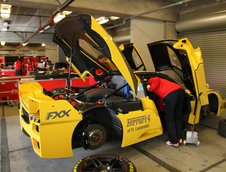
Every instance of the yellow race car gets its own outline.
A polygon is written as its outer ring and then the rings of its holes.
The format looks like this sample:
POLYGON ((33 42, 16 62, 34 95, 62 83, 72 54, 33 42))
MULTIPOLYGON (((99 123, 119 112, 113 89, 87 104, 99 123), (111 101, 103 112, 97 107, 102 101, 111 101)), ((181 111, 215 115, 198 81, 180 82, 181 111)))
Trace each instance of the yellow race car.
POLYGON ((154 64, 156 68, 156 72, 147 71, 145 63, 137 50, 133 44, 129 44, 123 45, 118 48, 104 29, 97 22, 91 15, 80 15, 66 18, 56 25, 53 40, 63 49, 67 60, 82 79, 85 79, 90 74, 98 83, 87 87, 72 87, 69 85, 64 89, 57 89, 46 91, 41 85, 36 82, 27 82, 21 83, 19 87, 20 103, 20 120, 21 128, 26 134, 30 136, 34 150, 41 158, 61 158, 73 156, 72 148, 83 147, 86 149, 96 149, 102 146, 109 138, 116 137, 122 140, 121 146, 124 147, 149 139, 162 134, 163 130, 158 110, 154 101, 150 97, 146 87, 147 80, 152 76, 159 76, 177 82, 168 75, 161 72, 168 71, 175 72, 178 76, 187 93, 194 97, 190 102, 190 111, 185 104, 185 112, 187 112, 187 122, 192 124, 193 122, 198 123, 201 111, 206 111, 209 109, 219 115, 225 108, 226 103, 218 93, 208 88, 205 79, 203 63, 200 50, 193 48, 188 39, 183 39, 176 41, 162 41, 153 43, 148 45, 154 64))

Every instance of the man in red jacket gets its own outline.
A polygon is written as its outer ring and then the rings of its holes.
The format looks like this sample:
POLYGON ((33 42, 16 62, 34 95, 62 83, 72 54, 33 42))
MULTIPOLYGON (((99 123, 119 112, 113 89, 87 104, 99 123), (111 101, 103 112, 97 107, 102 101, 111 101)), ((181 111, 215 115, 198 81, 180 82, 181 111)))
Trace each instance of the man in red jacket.
POLYGON ((179 147, 179 143, 182 144, 182 115, 183 115, 182 111, 182 107, 184 96, 184 92, 183 88, 179 85, 175 83, 165 79, 157 77, 153 77, 148 80, 148 85, 147 87, 150 92, 154 92, 159 98, 163 100, 164 105, 164 109, 166 122, 166 126, 168 134, 168 139, 166 142, 167 145, 175 147, 179 147))
POLYGON ((14 63, 14 67, 16 71, 15 74, 17 76, 22 76, 22 62, 20 58, 18 58, 18 60, 14 63))

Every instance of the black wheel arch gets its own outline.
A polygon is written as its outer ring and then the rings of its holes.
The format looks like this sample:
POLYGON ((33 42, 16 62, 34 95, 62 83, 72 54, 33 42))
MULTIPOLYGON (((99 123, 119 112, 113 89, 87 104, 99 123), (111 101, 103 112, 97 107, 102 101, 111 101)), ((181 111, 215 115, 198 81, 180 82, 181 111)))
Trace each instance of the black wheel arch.
POLYGON ((212 112, 216 114, 218 114, 219 105, 219 101, 217 95, 214 93, 210 93, 209 95, 208 93, 209 107, 210 112, 212 112))
POLYGON ((76 126, 72 135, 72 148, 80 147, 84 145, 82 138, 83 137, 82 135, 85 129, 86 128, 90 125, 95 124, 99 124, 103 126, 106 129, 107 133, 107 138, 108 140, 111 136, 112 124, 112 118, 110 112, 106 108, 99 106, 95 107, 97 108, 92 108, 87 111, 83 112, 83 120, 79 122, 77 126, 76 126))

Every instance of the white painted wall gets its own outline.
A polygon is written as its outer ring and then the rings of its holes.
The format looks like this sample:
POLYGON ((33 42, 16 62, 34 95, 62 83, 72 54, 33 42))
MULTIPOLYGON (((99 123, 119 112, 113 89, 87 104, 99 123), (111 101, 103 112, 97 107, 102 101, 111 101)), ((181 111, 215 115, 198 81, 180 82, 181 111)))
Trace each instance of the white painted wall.
POLYGON ((151 59, 149 51, 147 47, 147 44, 155 41, 162 40, 164 37, 164 22, 160 21, 153 20, 149 19, 132 19, 131 22, 131 32, 130 30, 131 38, 131 42, 135 44, 144 60, 146 62, 148 70, 153 71, 154 71, 154 67, 151 59))

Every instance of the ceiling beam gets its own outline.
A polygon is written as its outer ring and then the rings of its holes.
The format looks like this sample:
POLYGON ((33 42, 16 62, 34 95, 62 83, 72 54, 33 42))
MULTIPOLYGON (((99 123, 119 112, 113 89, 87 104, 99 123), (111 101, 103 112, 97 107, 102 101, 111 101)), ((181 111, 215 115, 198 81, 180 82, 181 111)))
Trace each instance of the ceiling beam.
MULTIPOLYGON (((28 37, 32 35, 32 33, 26 32, 27 33, 27 37, 25 38, 18 34, 19 33, 11 32, 0 32, 0 39, 1 41, 10 42, 14 43, 15 42, 19 43, 22 42, 28 37)), ((52 38, 53 36, 52 34, 48 34, 43 32, 44 33, 38 34, 30 40, 29 39, 29 43, 40 43, 45 42, 43 43, 52 42, 52 38)), ((24 31, 23 33, 25 33, 24 31)))
MULTIPOLYGON (((169 2, 164 0, 122 0, 95 0, 95 2, 92 0, 76 0, 66 9, 72 9, 76 14, 76 12, 81 13, 86 13, 94 15, 97 14, 102 14, 132 16, 152 9, 156 9, 165 5, 169 4, 169 2)), ((10 0, 6 3, 18 6, 43 8, 54 9, 58 6, 58 2, 55 0, 21 0, 13 1, 15 0, 10 0)), ((177 12, 173 6, 172 8, 145 15, 144 17, 161 20, 174 21, 175 21, 177 16, 177 12)))

